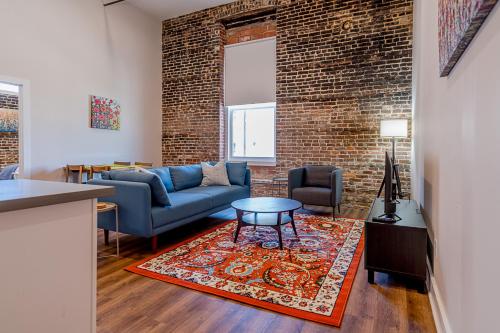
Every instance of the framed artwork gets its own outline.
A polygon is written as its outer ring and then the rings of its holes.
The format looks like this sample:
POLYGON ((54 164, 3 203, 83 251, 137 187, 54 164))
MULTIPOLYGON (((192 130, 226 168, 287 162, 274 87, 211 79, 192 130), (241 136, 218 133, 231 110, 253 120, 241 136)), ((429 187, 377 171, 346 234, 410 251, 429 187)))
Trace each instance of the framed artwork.
POLYGON ((120 117, 121 109, 119 104, 117 100, 98 96, 90 95, 90 127, 99 129, 120 130, 120 117))
POLYGON ((17 132, 18 130, 18 110, 0 108, 0 132, 17 132))
POLYGON ((439 0, 438 24, 439 26, 439 56, 440 76, 443 77, 449 74, 462 55, 488 15, 496 4, 498 0, 439 0))

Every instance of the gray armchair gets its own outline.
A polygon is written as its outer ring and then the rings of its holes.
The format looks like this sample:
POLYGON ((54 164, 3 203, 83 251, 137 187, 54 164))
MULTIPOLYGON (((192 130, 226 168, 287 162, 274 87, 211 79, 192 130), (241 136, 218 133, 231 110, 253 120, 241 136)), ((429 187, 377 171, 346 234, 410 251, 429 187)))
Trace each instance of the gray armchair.
POLYGON ((299 168, 291 169, 288 173, 288 197, 301 202, 302 204, 320 206, 333 207, 333 217, 335 220, 335 208, 337 207, 340 214, 340 205, 342 201, 343 183, 343 170, 332 166, 307 166, 299 168))

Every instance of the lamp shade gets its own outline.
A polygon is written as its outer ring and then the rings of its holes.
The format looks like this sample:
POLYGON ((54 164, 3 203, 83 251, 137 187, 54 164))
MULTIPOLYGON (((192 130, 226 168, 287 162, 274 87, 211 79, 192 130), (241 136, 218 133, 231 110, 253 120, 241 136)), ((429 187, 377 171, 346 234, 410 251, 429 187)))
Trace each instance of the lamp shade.
POLYGON ((408 135, 408 123, 406 119, 393 119, 389 120, 381 120, 380 127, 380 137, 391 137, 406 138, 408 135))

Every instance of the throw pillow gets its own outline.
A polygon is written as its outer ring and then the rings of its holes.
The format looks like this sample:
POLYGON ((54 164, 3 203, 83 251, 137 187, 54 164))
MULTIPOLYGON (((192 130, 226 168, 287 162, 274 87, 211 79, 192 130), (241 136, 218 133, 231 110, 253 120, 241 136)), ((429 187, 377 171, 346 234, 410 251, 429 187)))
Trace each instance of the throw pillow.
POLYGON ((168 168, 169 170, 174 187, 176 192, 188 188, 196 187, 200 185, 203 177, 202 169, 200 164, 194 164, 196 165, 173 166, 168 168))
POLYGON ((139 166, 135 166, 135 171, 142 173, 150 174, 154 174, 154 173, 144 168, 139 166))
POLYGON ((150 186, 152 197, 153 203, 162 206, 170 206, 171 204, 167 191, 164 185, 159 176, 150 172, 149 173, 125 171, 113 171, 109 174, 112 180, 122 181, 137 182, 146 183, 150 186))
POLYGON ((160 177, 168 192, 170 193, 175 191, 174 185, 170 174, 169 167, 160 167, 162 168, 146 169, 149 171, 156 174, 160 177))
POLYGON ((229 180, 231 184, 236 185, 244 186, 245 184, 245 178, 246 174, 247 162, 227 162, 226 165, 227 172, 229 180))
POLYGON ((206 186, 219 185, 230 186, 231 184, 229 180, 226 168, 225 163, 221 161, 215 165, 211 165, 210 163, 203 162, 201 163, 203 178, 200 186, 206 186))
POLYGON ((16 164, 12 164, 14 165, 9 165, 5 167, 4 168, 4 169, 0 171, 0 180, 9 180, 13 179, 13 176, 17 169, 18 169, 18 165, 16 164))

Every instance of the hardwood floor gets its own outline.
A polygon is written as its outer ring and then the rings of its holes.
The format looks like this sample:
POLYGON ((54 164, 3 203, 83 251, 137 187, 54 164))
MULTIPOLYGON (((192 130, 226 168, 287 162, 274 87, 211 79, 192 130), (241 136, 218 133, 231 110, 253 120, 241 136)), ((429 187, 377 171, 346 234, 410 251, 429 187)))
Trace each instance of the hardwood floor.
MULTIPOLYGON (((296 332, 310 333, 319 332, 435 332, 435 328, 428 297, 417 292, 416 287, 384 274, 377 273, 375 279, 376 285, 368 284, 363 260, 360 265, 348 302, 341 329, 284 315, 240 303, 127 272, 123 268, 151 254, 148 240, 125 235, 120 238, 120 258, 107 258, 98 260, 97 303, 97 331, 101 333, 114 332, 187 332, 191 333, 206 332, 285 332, 289 333, 296 332)), ((214 216, 162 235, 159 239, 159 249, 176 243, 210 227, 236 217, 232 210, 226 210, 214 216)), ((99 231, 98 247, 101 255, 114 253, 114 234, 110 234, 110 248, 104 246, 104 233, 99 231)), ((358 218, 364 218, 368 212, 359 210, 344 210, 341 215, 358 218)))

